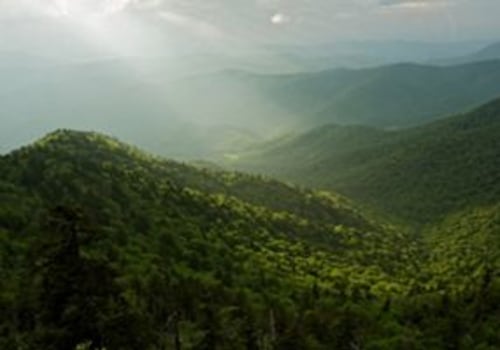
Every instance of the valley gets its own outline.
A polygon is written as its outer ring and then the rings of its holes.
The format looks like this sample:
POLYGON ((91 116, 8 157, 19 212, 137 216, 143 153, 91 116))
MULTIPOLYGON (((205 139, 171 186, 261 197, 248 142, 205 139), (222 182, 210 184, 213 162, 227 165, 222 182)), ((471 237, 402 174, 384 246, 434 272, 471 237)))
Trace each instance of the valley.
POLYGON ((252 1, 146 0, 0 0, 0 350, 499 350, 500 346, 500 60, 498 1, 362 0, 256 0, 252 1))
POLYGON ((362 203, 370 204, 384 213, 391 213, 397 218, 423 224, 440 219, 452 212, 496 203, 499 197, 500 139, 500 100, 495 100, 479 108, 463 114, 442 119, 423 126, 396 131, 387 131, 370 127, 330 125, 323 126, 306 133, 263 144, 246 153, 242 153, 233 161, 228 160, 227 165, 240 169, 263 173, 312 187, 335 190, 362 203))

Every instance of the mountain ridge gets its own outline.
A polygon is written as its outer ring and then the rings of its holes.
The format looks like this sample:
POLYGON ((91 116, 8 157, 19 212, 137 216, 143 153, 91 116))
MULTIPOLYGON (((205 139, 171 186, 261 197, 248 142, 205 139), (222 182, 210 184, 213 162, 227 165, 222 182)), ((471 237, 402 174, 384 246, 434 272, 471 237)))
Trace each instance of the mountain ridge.
POLYGON ((494 60, 500 59, 500 42, 494 42, 473 53, 464 56, 448 59, 444 59, 437 61, 437 64, 445 65, 462 64, 468 63, 485 61, 494 60))
POLYGON ((500 98, 468 113, 443 119, 423 126, 397 131, 372 130, 356 127, 346 130, 335 126, 336 134, 328 134, 331 127, 319 128, 290 140, 278 146, 253 153, 242 154, 232 165, 240 169, 258 171, 307 185, 332 189, 356 200, 381 206, 386 213, 399 213, 414 220, 426 215, 431 219, 442 210, 450 210, 459 203, 475 198, 480 202, 489 198, 493 200, 499 196, 500 182, 494 173, 500 169, 500 146, 496 132, 500 132, 500 98), (484 191, 488 185, 490 190, 484 191), (430 210, 425 207, 435 208, 430 210))
POLYGON ((103 130, 156 153, 171 157, 187 159, 208 158, 224 149, 229 153, 238 152, 256 142, 292 130, 307 129, 327 123, 336 123, 344 125, 362 124, 382 128, 397 129, 422 124, 484 103, 500 94, 500 60, 460 66, 444 67, 404 64, 357 70, 336 70, 294 75, 263 75, 247 73, 221 73, 196 76, 184 79, 158 79, 169 74, 148 65, 149 77, 141 77, 138 73, 131 76, 125 62, 119 65, 108 62, 65 66, 59 69, 39 70, 27 77, 14 69, 8 69, 5 81, 10 82, 0 87, 0 97, 3 107, 0 117, 4 118, 1 136, 3 140, 2 153, 57 127, 103 130))

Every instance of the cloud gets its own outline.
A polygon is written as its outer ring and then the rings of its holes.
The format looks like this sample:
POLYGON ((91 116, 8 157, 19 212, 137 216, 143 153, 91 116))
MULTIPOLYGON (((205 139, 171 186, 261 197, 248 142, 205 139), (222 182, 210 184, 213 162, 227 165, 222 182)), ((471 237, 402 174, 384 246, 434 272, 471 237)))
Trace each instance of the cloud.
POLYGON ((2 0, 0 3, 0 17, 32 16, 41 15, 47 15, 55 11, 56 11, 56 6, 57 4, 53 1, 49 1, 44 3, 43 1, 27 0, 2 0))
POLYGON ((444 5, 448 5, 449 3, 448 1, 436 0, 381 0, 380 4, 385 7, 397 8, 410 9, 417 9, 437 7, 441 7, 444 5))
POLYGON ((430 40, 448 39, 451 23, 456 27, 457 39, 465 38, 498 37, 499 23, 497 16, 500 6, 500 0, 0 0, 0 20, 13 17, 27 23, 35 16, 51 19, 76 10, 75 17, 98 13, 116 17, 116 21, 130 22, 130 26, 139 25, 162 29, 167 27, 178 32, 195 33, 202 38, 228 36, 243 43, 252 42, 322 42, 334 40, 408 38, 430 40), (269 30, 272 26, 281 30, 269 30))
POLYGON ((148 10, 159 9, 165 0, 0 0, 0 18, 13 17, 55 17, 74 13, 87 14, 107 14, 105 15, 115 14, 127 11, 148 10))
POLYGON ((286 14, 281 13, 277 13, 270 17, 270 22, 275 25, 282 25, 291 22, 291 17, 286 15, 286 14))
POLYGON ((200 19, 171 11, 167 11, 163 10, 158 13, 158 16, 162 19, 175 26, 188 31, 199 36, 214 39, 221 39, 225 37, 224 33, 218 28, 214 25, 210 23, 200 19))
POLYGON ((120 4, 117 5, 123 10, 157 10, 161 8, 164 3, 164 0, 107 0, 107 2, 116 3, 122 3, 120 4))

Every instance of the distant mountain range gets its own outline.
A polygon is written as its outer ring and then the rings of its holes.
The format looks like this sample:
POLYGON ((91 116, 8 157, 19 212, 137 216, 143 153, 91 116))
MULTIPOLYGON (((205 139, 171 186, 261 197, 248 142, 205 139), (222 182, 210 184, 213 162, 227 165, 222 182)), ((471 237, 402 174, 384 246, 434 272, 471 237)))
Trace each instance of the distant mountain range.
POLYGON ((170 60, 109 60, 62 64, 48 59, 39 61, 31 57, 20 58, 16 53, 0 62, 0 70, 4 78, 0 84, 0 96, 2 125, 0 153, 36 138, 39 134, 60 127, 107 131, 142 146, 153 152, 185 159, 207 158, 225 148, 225 153, 238 152, 262 140, 291 130, 304 129, 328 123, 347 125, 363 125, 394 129, 417 125, 474 107, 500 95, 500 60, 445 67, 411 64, 397 64, 365 69, 339 69, 291 74, 260 74, 238 69, 221 70, 216 65, 204 72, 185 70, 197 62, 214 61, 213 57, 193 57, 175 65, 170 60))
POLYGON ((500 59, 500 42, 496 42, 485 47, 473 53, 466 55, 453 58, 444 59, 436 61, 438 63, 447 65, 460 64, 485 61, 492 60, 496 60, 500 59))
MULTIPOLYGON (((238 80, 253 88, 249 91, 258 91, 262 95, 267 97, 267 103, 272 104, 303 126, 320 125, 326 123, 352 124, 399 128, 419 124, 482 104, 500 95, 500 61, 489 61, 456 66, 443 67, 408 64, 401 64, 358 70, 334 70, 317 73, 308 73, 284 76, 258 76, 241 73, 226 73, 225 77, 227 81, 238 80)), ((196 91, 196 84, 189 91, 196 91)), ((221 79, 219 74, 213 81, 221 79)))
POLYGON ((178 81, 172 86, 164 88, 173 103, 183 107, 184 115, 193 120, 222 120, 228 124, 234 123, 256 131, 281 129, 290 130, 309 128, 327 123, 335 123, 345 125, 362 125, 395 129, 418 125, 475 107, 500 95, 500 60, 446 67, 411 64, 398 64, 380 67, 356 70, 337 69, 319 72, 281 75, 258 74, 235 70, 196 76, 178 81), (196 95, 196 103, 191 102, 196 95))

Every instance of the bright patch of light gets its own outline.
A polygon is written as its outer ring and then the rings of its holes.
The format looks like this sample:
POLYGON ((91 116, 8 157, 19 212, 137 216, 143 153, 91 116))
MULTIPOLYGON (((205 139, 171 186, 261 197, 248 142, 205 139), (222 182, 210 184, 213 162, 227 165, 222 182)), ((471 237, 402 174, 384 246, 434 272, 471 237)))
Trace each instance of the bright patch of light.
POLYGON ((76 18, 80 18, 94 16, 103 16, 115 14, 123 11, 131 2, 131 0, 54 0, 55 10, 56 8, 55 14, 59 16, 64 16, 76 18))
POLYGON ((287 23, 291 21, 291 18, 286 15, 282 13, 277 13, 273 15, 270 20, 272 24, 279 25, 287 23))

